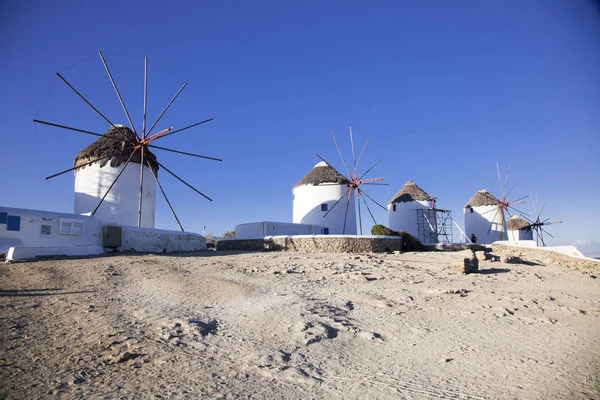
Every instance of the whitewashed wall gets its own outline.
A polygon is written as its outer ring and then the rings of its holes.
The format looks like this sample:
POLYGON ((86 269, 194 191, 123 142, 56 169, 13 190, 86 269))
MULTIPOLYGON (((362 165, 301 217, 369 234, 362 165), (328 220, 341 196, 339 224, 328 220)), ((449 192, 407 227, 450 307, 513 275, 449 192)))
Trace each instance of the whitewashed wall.
POLYGON ((478 244, 489 244, 499 240, 506 240, 507 236, 503 225, 504 219, 504 215, 502 211, 497 211, 499 206, 493 205, 484 206, 474 207, 472 214, 469 208, 465 208, 463 209, 465 221, 465 233, 470 238, 472 234, 476 235, 478 244))
POLYGON ((236 240, 237 239, 262 238, 266 236, 287 235, 318 235, 323 233, 323 227, 315 225, 278 222, 266 221, 235 225, 236 240))
MULTIPOLYGON (((388 226, 394 231, 402 230, 419 239, 417 219, 417 209, 430 209, 431 203, 432 202, 424 200, 422 201, 413 201, 396 203, 396 211, 393 211, 393 204, 388 204, 388 226)), ((437 243, 437 239, 435 233, 437 230, 437 224, 435 212, 432 212, 427 215, 430 220, 433 229, 430 228, 426 230, 431 234, 425 236, 430 240, 425 240, 425 244, 432 244, 437 243)))
POLYGON ((188 252, 206 250, 206 239, 201 235, 196 233, 132 227, 123 227, 122 246, 119 251, 132 251, 157 253, 188 252))
POLYGON ((526 229, 528 230, 522 229, 524 230, 508 230, 508 241, 512 241, 533 240, 533 233, 531 229, 526 229))
MULTIPOLYGON (((94 216, 101 221, 127 226, 138 226, 139 187, 140 173, 140 163, 130 163, 108 195, 94 216)), ((74 210, 75 214, 87 214, 93 211, 118 174, 124 168, 125 162, 116 168, 110 167, 109 163, 102 168, 96 163, 75 171, 75 205, 74 210)), ((142 214, 142 227, 154 228, 155 224, 156 183, 149 168, 144 166, 144 176, 142 214)))
POLYGON ((351 194, 348 209, 346 223, 346 228, 344 233, 344 218, 346 213, 347 195, 343 198, 327 216, 327 218, 322 217, 327 213, 321 210, 321 204, 326 203, 329 211, 335 203, 348 189, 348 185, 325 184, 327 185, 305 185, 299 186, 293 189, 293 222, 302 224, 317 225, 324 227, 329 228, 329 234, 340 234, 357 235, 357 230, 355 204, 354 194, 351 194))
POLYGON ((0 253, 7 253, 10 247, 35 247, 39 248, 58 247, 85 246, 102 246, 102 226, 101 222, 92 217, 46 211, 0 207, 0 212, 5 212, 9 215, 18 216, 21 218, 19 231, 7 231, 7 224, 0 224, 0 253), (65 221, 67 220, 71 221, 75 220, 83 222, 83 235, 60 234, 59 225, 61 220, 65 221), (42 225, 51 225, 51 235, 45 235, 41 234, 42 225))

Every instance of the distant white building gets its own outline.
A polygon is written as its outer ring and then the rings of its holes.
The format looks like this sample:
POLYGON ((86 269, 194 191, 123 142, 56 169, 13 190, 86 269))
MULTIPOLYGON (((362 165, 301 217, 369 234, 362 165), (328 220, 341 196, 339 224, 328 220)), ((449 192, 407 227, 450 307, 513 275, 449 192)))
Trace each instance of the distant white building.
POLYGON ((507 236, 505 230, 504 212, 499 200, 485 190, 478 190, 471 198, 464 207, 465 229, 466 235, 470 238, 474 235, 478 244, 489 244, 501 240, 506 240, 507 236))
POLYGON ((511 217, 507 220, 506 225, 508 236, 508 240, 512 241, 533 240, 533 233, 530 224, 522 218, 516 215, 511 217))
POLYGON ((322 234, 338 234, 357 235, 357 229, 354 193, 349 188, 349 181, 325 162, 320 162, 293 187, 293 223, 322 226, 322 234), (334 207, 335 203, 340 202, 334 207))
POLYGON ((396 193, 388 203, 388 224, 391 229, 397 231, 402 230, 419 239, 425 244, 433 244, 438 242, 437 237, 437 225, 436 214, 434 204, 435 199, 418 186, 414 181, 410 180, 396 193), (424 230, 423 235, 419 235, 418 220, 420 217, 424 230))
MULTIPOLYGON (((125 166, 134 149, 132 145, 124 145, 123 141, 110 139, 115 138, 121 139, 125 138, 134 139, 135 135, 129 128, 118 125, 112 128, 101 137, 78 153, 74 162, 74 166, 78 166, 99 158, 106 157, 90 165, 75 169, 75 197, 74 210, 75 214, 90 215, 98 205, 112 183, 125 166)), ((105 222, 128 226, 138 226, 138 221, 140 177, 140 155, 139 151, 134 154, 125 170, 110 191, 94 215, 96 219, 105 222)), ((146 149, 143 169, 143 193, 141 227, 155 228, 156 183, 148 164, 152 165, 155 174, 159 173, 155 155, 146 149)))

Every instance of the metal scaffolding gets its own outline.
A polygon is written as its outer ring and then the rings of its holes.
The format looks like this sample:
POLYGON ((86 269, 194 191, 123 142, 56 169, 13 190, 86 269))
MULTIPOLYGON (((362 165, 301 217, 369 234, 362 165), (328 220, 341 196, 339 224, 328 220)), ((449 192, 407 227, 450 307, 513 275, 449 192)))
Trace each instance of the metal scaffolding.
POLYGON ((438 243, 445 244, 453 242, 452 219, 450 210, 431 208, 432 209, 421 208, 416 209, 417 215, 417 224, 419 240, 424 244, 434 244, 438 243))

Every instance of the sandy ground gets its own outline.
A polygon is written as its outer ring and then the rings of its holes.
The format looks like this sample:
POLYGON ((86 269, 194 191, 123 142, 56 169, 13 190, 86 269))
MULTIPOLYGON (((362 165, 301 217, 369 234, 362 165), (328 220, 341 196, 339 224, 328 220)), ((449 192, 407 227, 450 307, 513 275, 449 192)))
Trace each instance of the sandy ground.
POLYGON ((54 260, 0 265, 0 398, 194 398, 313 399, 592 399, 600 397, 600 274, 550 265, 533 265, 481 262, 482 274, 456 275, 450 265, 466 254, 441 252, 368 255, 280 253, 239 253, 209 252, 192 255, 126 255, 87 259, 54 260))

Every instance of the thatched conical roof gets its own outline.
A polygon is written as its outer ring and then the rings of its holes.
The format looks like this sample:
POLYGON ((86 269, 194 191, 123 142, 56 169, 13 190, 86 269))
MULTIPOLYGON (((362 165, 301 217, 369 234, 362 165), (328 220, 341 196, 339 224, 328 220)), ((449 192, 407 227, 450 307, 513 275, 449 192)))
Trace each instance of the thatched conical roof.
POLYGON ((517 230, 530 229, 530 225, 527 221, 520 217, 515 215, 509 218, 506 223, 507 229, 508 230, 517 230))
MULTIPOLYGON (((134 150, 134 146, 125 139, 127 138, 135 143, 136 134, 131 129, 118 125, 114 125, 104 135, 82 150, 77 154, 74 160, 74 166, 78 166, 99 158, 106 156, 111 156, 97 162, 103 168, 109 161, 111 167, 118 167, 128 159, 134 150)), ((146 148, 144 155, 144 165, 147 159, 155 172, 159 169, 155 155, 146 148)), ((139 151, 135 153, 130 162, 141 163, 139 151)))
POLYGON ((404 202, 417 201, 425 201, 432 200, 432 197, 426 193, 423 189, 416 185, 414 181, 410 180, 396 193, 388 203, 389 204, 404 202))
POLYGON ((320 162, 314 166, 311 171, 300 180, 293 188, 304 185, 310 185, 314 186, 325 183, 336 183, 341 185, 350 184, 348 180, 325 162, 320 162))
POLYGON ((485 190, 480 190, 475 193, 467 203, 464 208, 472 207, 471 208, 482 206, 496 206, 501 203, 499 200, 485 190))

